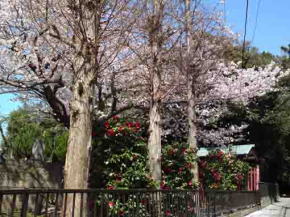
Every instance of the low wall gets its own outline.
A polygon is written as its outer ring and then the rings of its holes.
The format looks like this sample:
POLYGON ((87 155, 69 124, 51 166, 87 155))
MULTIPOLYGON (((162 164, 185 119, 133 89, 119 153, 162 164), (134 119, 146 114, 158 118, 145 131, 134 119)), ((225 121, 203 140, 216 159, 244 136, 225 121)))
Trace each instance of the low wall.
POLYGON ((11 188, 58 188, 62 187, 63 173, 63 165, 59 163, 43 163, 36 161, 17 161, 7 160, 4 164, 0 164, 0 188, 4 189, 11 188))
POLYGON ((261 204, 261 207, 265 207, 269 205, 278 201, 279 199, 279 186, 276 182, 276 184, 272 183, 267 183, 261 182, 259 188, 261 204))
MULTIPOLYGON (((4 164, 0 164, 0 189, 21 189, 44 188, 50 188, 57 189, 62 187, 63 173, 63 165, 59 163, 42 163, 38 161, 17 161, 8 160, 4 164)), ((23 205, 23 201, 25 201, 25 195, 19 195, 16 197, 4 195, 2 197, 2 212, 6 213, 5 212, 10 209, 14 206, 16 211, 20 209, 23 205)), ((28 209, 36 209, 39 213, 42 207, 41 206, 44 197, 36 197, 36 195, 31 195, 29 199, 28 209)))
POLYGON ((259 197, 259 193, 254 191, 208 191, 206 192, 207 202, 207 212, 205 216, 240 216, 244 216, 244 215, 253 211, 259 209, 260 198, 259 197))

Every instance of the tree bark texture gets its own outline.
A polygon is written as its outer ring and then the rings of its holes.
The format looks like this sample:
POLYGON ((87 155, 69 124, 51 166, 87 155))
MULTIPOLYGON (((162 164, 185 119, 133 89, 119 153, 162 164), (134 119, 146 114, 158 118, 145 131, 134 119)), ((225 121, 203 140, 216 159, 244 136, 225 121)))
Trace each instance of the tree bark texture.
MULTIPOLYGON (((90 158, 92 138, 92 111, 91 99, 92 93, 92 88, 89 76, 87 74, 84 68, 79 74, 79 78, 76 82, 73 88, 73 98, 71 102, 71 109, 70 122, 68 146, 67 150, 64 174, 64 185, 65 189, 88 189, 88 183, 90 163, 90 158)), ((81 216, 82 211, 82 216, 86 216, 86 206, 87 202, 85 197, 81 198, 81 194, 75 196, 75 201, 73 201, 73 195, 68 196, 66 207, 67 212, 65 216, 72 216, 73 210, 73 202, 74 204, 74 216, 81 216)))
POLYGON ((151 3, 153 3, 154 10, 152 16, 148 20, 149 30, 149 34, 151 57, 151 66, 149 69, 151 80, 151 97, 149 117, 149 136, 148 145, 149 161, 149 165, 150 173, 154 181, 155 181, 159 184, 161 181, 161 118, 160 112, 161 102, 161 95, 160 91, 161 83, 161 70, 160 57, 161 43, 160 39, 162 30, 161 25, 162 18, 163 14, 163 6, 161 0, 155 0, 151 3))
MULTIPOLYGON (((185 25, 186 23, 186 35, 187 49, 186 66, 185 66, 187 77, 187 97, 188 105, 187 109, 188 117, 188 143, 190 148, 191 148, 196 154, 198 149, 197 142, 197 127, 196 125, 197 121, 195 109, 195 101, 194 78, 198 76, 194 73, 199 73, 193 68, 191 61, 194 61, 191 59, 192 45, 192 36, 191 31, 192 27, 191 16, 191 10, 190 3, 191 5, 191 0, 185 0, 186 14, 185 18, 186 20, 185 25)), ((191 171, 193 175, 193 182, 198 183, 199 180, 198 167, 197 161, 193 161, 193 166, 191 171)))
MULTIPOLYGON (((64 174, 64 185, 65 189, 87 189, 88 185, 90 165, 90 160, 92 141, 92 130, 93 120, 92 116, 93 110, 93 87, 99 74, 99 67, 98 56, 100 39, 100 17, 103 10, 102 1, 94 1, 82 0, 84 1, 74 2, 74 8, 75 18, 72 18, 72 24, 74 28, 74 33, 75 59, 73 69, 74 73, 73 80, 73 95, 70 104, 70 122, 68 146, 67 150, 64 174)), ((68 195, 66 206, 66 212, 63 216, 82 216, 86 217, 88 213, 87 199, 85 195, 78 194, 74 195, 68 195)))
MULTIPOLYGON (((196 124, 197 120, 195 110, 195 98, 193 93, 192 76, 189 76, 188 79, 188 91, 187 95, 188 105, 187 111, 188 115, 188 140, 189 148, 191 148, 195 153, 196 154, 198 149, 197 140, 197 129, 196 124)), ((191 170, 191 171, 193 175, 193 181, 196 183, 198 183, 199 179, 198 172, 198 166, 197 161, 193 161, 195 162, 192 162, 193 166, 191 170)))
POLYGON ((160 123, 161 119, 160 112, 160 102, 157 101, 159 100, 153 100, 152 98, 152 105, 150 109, 149 122, 150 123, 149 128, 150 133, 149 134, 148 148, 149 154, 149 164, 150 172, 152 177, 156 182, 160 183, 161 179, 161 128, 160 123))

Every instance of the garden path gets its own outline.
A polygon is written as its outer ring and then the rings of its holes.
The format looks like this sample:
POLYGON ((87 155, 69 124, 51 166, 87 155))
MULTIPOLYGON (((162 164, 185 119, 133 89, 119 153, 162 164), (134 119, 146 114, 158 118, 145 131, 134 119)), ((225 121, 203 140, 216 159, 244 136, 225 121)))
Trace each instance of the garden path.
POLYGON ((245 217, 290 217, 290 198, 281 198, 280 197, 279 202, 272 204, 262 209, 248 215, 245 217))

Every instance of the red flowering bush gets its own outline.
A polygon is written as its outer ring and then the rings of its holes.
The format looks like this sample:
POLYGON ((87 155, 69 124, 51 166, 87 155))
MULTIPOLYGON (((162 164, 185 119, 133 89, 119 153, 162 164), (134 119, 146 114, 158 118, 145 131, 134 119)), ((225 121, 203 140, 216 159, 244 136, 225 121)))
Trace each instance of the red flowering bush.
POLYGON ((177 143, 172 145, 166 145, 162 147, 162 181, 160 185, 161 189, 190 189, 197 188, 197 183, 192 183, 193 175, 191 171, 193 166, 193 162, 196 161, 194 153, 188 146, 187 144, 181 143, 177 143))
POLYGON ((94 188, 106 188, 110 190, 117 189, 140 188, 151 188, 156 185, 148 175, 149 173, 146 165, 147 163, 147 149, 146 130, 145 128, 141 126, 140 122, 114 116, 113 118, 103 123, 104 136, 100 138, 94 137, 95 145, 94 143, 93 164, 99 165, 101 171, 93 168, 94 178, 92 183, 94 188))
POLYGON ((107 120, 104 124, 105 129, 106 127, 106 134, 108 137, 117 136, 128 136, 126 135, 132 136, 132 134, 135 134, 141 131, 141 126, 140 122, 134 122, 128 121, 124 118, 119 118, 118 116, 114 116, 113 118, 108 121, 107 120))
POLYGON ((246 178, 250 167, 248 163, 244 162, 229 154, 224 154, 222 151, 218 150, 217 151, 211 152, 208 157, 202 160, 199 160, 199 172, 200 180, 204 186, 206 188, 224 190, 241 190, 246 183, 246 178))
MULTIPOLYGON (((157 184, 149 175, 149 171, 147 165, 148 154, 147 153, 147 130, 141 125, 139 121, 135 121, 124 118, 115 117, 103 123, 103 136, 98 139, 96 131, 93 135, 94 144, 92 165, 96 164, 100 170, 92 169, 91 173, 93 174, 92 179, 95 183, 91 181, 91 186, 95 188, 105 188, 109 190, 120 189, 145 188, 178 189, 192 189, 196 187, 196 183, 191 182, 193 177, 191 171, 195 160, 193 151, 185 144, 180 144, 166 145, 162 147, 162 182, 157 184)), ((130 212, 136 212, 136 199, 133 195, 122 202, 108 194, 107 198, 103 198, 99 200, 100 205, 107 206, 110 212, 111 216, 126 216, 130 212)), ((142 198, 138 204, 138 210, 142 211, 142 217, 146 210, 147 205, 154 206, 154 201, 150 195, 149 198, 142 198)), ((180 204, 171 204, 171 210, 164 210, 165 216, 174 216, 174 208, 180 206, 180 204)), ((175 201, 180 201, 184 199, 179 195, 174 195, 174 198, 181 197, 175 201)))
MULTIPOLYGON (((95 171, 97 174, 93 176, 104 181, 96 186, 99 187, 104 187, 111 190, 116 189, 141 188, 154 188, 159 187, 152 179, 149 175, 149 171, 147 165, 147 137, 146 130, 139 122, 115 116, 108 121, 104 122, 103 127, 105 131, 103 139, 96 139, 99 143, 94 151, 99 155, 93 158, 99 161, 95 163, 103 166, 103 172, 95 171)), ((172 145, 164 145, 162 148, 162 182, 160 184, 161 189, 181 189, 196 188, 198 183, 192 183, 193 176, 191 172, 192 167, 195 160, 193 151, 189 149, 187 144, 179 144, 177 143, 172 145)))

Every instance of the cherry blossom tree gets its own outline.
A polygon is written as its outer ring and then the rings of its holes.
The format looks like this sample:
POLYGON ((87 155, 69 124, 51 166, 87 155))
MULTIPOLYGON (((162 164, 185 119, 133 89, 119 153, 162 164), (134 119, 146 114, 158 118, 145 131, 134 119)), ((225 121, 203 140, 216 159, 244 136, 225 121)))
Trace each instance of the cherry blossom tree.
MULTIPOLYGON (((208 85, 210 87, 206 93, 196 101, 195 109, 197 116, 196 127, 197 125, 197 144, 204 146, 226 146, 233 143, 243 141, 243 133, 248 126, 246 123, 240 125, 226 124, 221 125, 217 124, 222 116, 229 112, 228 104, 236 103, 246 105, 253 99, 273 91, 280 90, 277 86, 279 80, 285 76, 289 75, 289 71, 285 71, 283 70, 273 63, 257 69, 256 67, 245 69, 241 69, 237 63, 227 63, 223 62, 216 65, 215 69, 209 72, 220 76, 213 76, 214 79, 207 79, 208 85), (216 69, 219 73, 215 72, 216 69)), ((168 112, 165 116, 164 137, 170 137, 170 135, 175 135, 175 139, 186 137, 188 126, 185 120, 186 118, 186 101, 181 100, 174 103, 169 103, 165 106, 168 112)))
MULTIPOLYGON (((205 125, 211 118, 218 118, 221 114, 221 107, 212 106, 216 100, 234 100, 246 103, 249 99, 273 89, 276 82, 284 73, 272 64, 257 70, 253 68, 241 69, 238 64, 228 63, 223 59, 224 46, 232 41, 231 35, 219 15, 207 10, 197 1, 166 1, 162 0, 142 1, 85 1, 77 2, 73 0, 47 1, 23 0, 2 0, 0 4, 0 50, 2 58, 0 60, 0 93, 17 92, 26 101, 29 97, 33 103, 39 101, 45 104, 54 117, 68 127, 70 132, 65 171, 65 188, 88 188, 92 128, 95 121, 100 125, 107 119, 114 115, 134 107, 149 108, 149 140, 148 144, 150 173, 157 182, 161 180, 161 142, 163 114, 161 109, 163 105, 181 110, 187 105, 187 124, 179 120, 188 130, 187 136, 190 146, 196 150, 198 141, 202 136, 197 122, 199 118, 205 125)), ((208 137, 217 140, 216 132, 210 132, 208 137)), ((169 127, 165 127, 164 135, 170 133, 169 127)), ((222 132, 228 132, 227 128, 222 132)))
MULTIPOLYGON (((132 20, 126 20, 130 12, 127 8, 136 2, 124 1, 85 1, 77 2, 72 0, 54 1, 14 0, 16 1, 3 1, 1 7, 1 17, 3 21, 1 39, 2 52, 8 57, 2 61, 0 81, 2 85, 2 92, 24 91, 46 101, 52 109, 55 115, 69 127, 69 140, 64 173, 65 177, 64 188, 88 188, 88 182, 90 163, 91 141, 93 118, 95 86, 99 86, 99 95, 102 95, 101 90, 107 78, 112 78, 111 73, 120 70, 118 62, 127 57, 122 48, 127 44, 127 34, 132 20), (4 11, 4 7, 8 12, 4 11)), ((72 198, 68 199, 68 216, 72 210, 72 198)), ((116 106, 113 104, 111 112, 116 112, 116 106)), ((79 197, 76 204, 81 205, 79 197)), ((80 213, 81 208, 75 208, 80 213)), ((111 81, 112 89, 114 89, 114 85, 111 81)))

